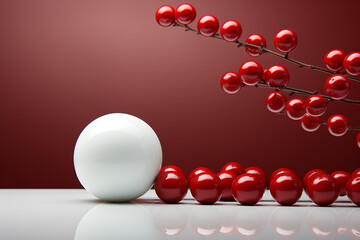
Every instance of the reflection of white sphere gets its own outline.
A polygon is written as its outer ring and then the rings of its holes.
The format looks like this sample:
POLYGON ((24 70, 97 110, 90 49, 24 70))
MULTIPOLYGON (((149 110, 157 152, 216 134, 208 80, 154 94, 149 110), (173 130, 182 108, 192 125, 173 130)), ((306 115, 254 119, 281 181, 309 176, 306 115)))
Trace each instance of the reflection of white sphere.
POLYGON ((110 240, 129 239, 140 240, 147 239, 151 240, 159 239, 160 235, 156 229, 156 228, 150 213, 143 206, 131 203, 127 204, 107 204, 101 204, 96 206, 87 212, 78 224, 75 235, 74 240, 100 240, 98 239, 110 240))
POLYGON ((85 189, 102 200, 119 202, 132 200, 137 198, 144 194, 152 185, 161 167, 162 161, 162 149, 158 138, 152 128, 139 118, 126 114, 116 113, 112 113, 96 119, 87 126, 82 132, 77 140, 74 152, 74 163, 77 176, 79 180, 85 189))

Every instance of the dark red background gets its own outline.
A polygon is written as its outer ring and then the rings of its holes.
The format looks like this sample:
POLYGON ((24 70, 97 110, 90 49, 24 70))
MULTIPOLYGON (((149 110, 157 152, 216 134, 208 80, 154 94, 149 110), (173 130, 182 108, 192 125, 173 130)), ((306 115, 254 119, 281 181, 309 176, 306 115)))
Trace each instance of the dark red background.
MULTIPOLYGON (((154 16, 158 7, 167 3, 176 8, 182 1, 128 1, 64 0, 60 1, 38 0, 0 1, 0 148, 0 188, 74 188, 81 187, 74 172, 72 154, 77 137, 89 122, 102 115, 113 112, 123 112, 138 116, 152 126, 160 138, 164 153, 164 164, 177 164, 188 173, 195 167, 205 166, 217 172, 227 161, 238 161, 245 166, 260 166, 269 174, 278 167, 290 167, 300 175, 313 168, 321 168, 329 172, 340 169, 351 171, 359 167, 360 150, 355 143, 356 131, 339 138, 331 136, 324 127, 315 133, 307 133, 300 127, 299 122, 268 112, 264 104, 264 100, 269 91, 247 87, 235 95, 226 95, 219 86, 220 77, 227 71, 236 71, 243 62, 254 59, 232 44, 187 33, 179 28, 164 28, 157 25, 154 16)), ((327 51, 338 47, 346 52, 360 51, 360 38, 358 10, 360 1, 311 1, 290 1, 286 0, 266 1, 225 1, 203 0, 191 2, 197 10, 198 16, 212 14, 218 17, 220 24, 230 19, 238 20, 243 26, 242 40, 254 33, 262 34, 267 40, 269 49, 274 49, 272 40, 276 32, 284 28, 290 28, 298 34, 299 44, 291 57, 323 67, 323 57, 327 51)), ((283 64, 289 69, 291 76, 289 86, 324 92, 323 87, 328 75, 296 67, 275 57, 264 55, 255 59, 265 67, 275 64, 283 64)), ((346 115, 352 125, 360 125, 359 106, 332 102, 325 117, 338 113, 346 115)), ((349 98, 360 99, 360 83, 353 82, 349 98)))

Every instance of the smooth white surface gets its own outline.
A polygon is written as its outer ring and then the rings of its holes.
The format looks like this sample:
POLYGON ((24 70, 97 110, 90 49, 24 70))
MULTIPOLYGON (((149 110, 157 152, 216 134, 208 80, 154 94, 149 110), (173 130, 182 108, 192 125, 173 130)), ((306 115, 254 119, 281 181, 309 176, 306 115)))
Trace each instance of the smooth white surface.
POLYGON ((140 119, 131 115, 118 113, 111 113, 103 116, 92 121, 81 133, 77 141, 74 152, 74 164, 77 176, 79 180, 85 189, 97 197, 104 200, 117 202, 133 200, 137 198, 146 192, 150 188, 156 177, 161 167, 162 161, 162 151, 159 139, 150 126, 140 119))
POLYGON ((77 240, 88 239, 202 239, 245 239, 249 237, 257 239, 360 239, 360 208, 349 202, 347 198, 341 198, 330 207, 316 207, 305 195, 294 207, 283 207, 273 201, 267 190, 261 202, 255 206, 243 206, 234 202, 219 202, 213 205, 200 205, 189 195, 179 204, 171 205, 162 203, 152 189, 140 198, 129 203, 107 203, 99 200, 84 190, 0 190, 0 239, 19 239, 36 240, 45 239, 73 239, 77 240))

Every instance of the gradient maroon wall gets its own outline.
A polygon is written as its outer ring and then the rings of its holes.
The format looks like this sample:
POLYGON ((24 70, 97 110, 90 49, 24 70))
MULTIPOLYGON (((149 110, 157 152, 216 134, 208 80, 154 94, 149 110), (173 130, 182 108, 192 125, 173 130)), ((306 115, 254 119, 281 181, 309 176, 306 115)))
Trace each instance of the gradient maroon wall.
MULTIPOLYGON (((329 135, 325 127, 314 133, 308 133, 301 129, 299 122, 268 112, 263 102, 269 90, 245 88, 235 95, 226 95, 219 86, 220 77, 227 71, 236 71, 243 62, 254 58, 247 55, 244 50, 222 41, 201 37, 178 28, 162 28, 155 22, 154 14, 159 6, 169 4, 175 7, 183 2, 179 1, 57 0, 15 0, 0 2, 0 162, 0 188, 65 188, 80 187, 73 168, 72 152, 78 135, 89 122, 102 115, 113 112, 123 112, 138 116, 152 126, 159 136, 164 152, 164 164, 177 164, 188 173, 195 167, 206 166, 217 172, 227 161, 239 161, 245 166, 262 166, 268 174, 280 167, 291 167, 300 175, 312 168, 322 168, 330 172, 339 169, 351 171, 360 166, 359 162, 360 150, 355 143, 355 131, 338 138, 329 135)), ((359 1, 311 1, 290 1, 286 0, 266 1, 224 1, 204 0, 190 2, 197 8, 198 17, 205 14, 215 14, 221 23, 232 18, 243 25, 243 39, 254 33, 262 34, 267 40, 269 48, 274 49, 272 40, 276 32, 284 28, 291 28, 299 35, 299 45, 290 56, 322 67, 324 53, 337 47, 348 53, 360 50, 360 36, 358 15, 359 1)), ((324 92, 323 87, 328 75, 296 67, 280 59, 264 55, 255 59, 265 67, 275 64, 283 64, 289 69, 291 76, 289 86, 324 92)), ((346 115, 352 125, 360 125, 360 106, 332 102, 325 117, 338 113, 346 115)), ((360 99, 360 84, 353 83, 350 98, 360 99)))

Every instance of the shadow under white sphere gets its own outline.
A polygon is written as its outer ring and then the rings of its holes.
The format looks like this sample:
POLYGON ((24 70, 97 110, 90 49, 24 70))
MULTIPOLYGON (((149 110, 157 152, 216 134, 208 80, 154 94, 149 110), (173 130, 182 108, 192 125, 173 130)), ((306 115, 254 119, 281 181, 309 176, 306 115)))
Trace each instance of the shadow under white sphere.
POLYGON ((111 113, 98 118, 91 122, 82 132, 77 140, 74 152, 74 164, 76 173, 79 180, 85 189, 97 197, 104 200, 114 202, 120 202, 129 201, 138 198, 150 189, 161 167, 162 161, 162 151, 159 139, 151 127, 140 119, 131 115, 120 113, 111 113))

